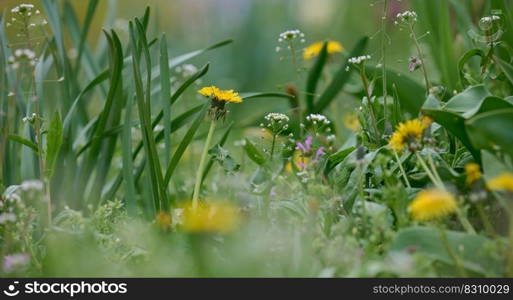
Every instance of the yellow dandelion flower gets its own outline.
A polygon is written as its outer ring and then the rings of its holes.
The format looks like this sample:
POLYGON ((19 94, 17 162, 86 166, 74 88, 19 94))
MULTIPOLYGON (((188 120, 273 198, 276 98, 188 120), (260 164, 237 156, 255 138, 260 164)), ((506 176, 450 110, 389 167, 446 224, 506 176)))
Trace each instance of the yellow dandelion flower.
POLYGON ((343 123, 345 127, 352 131, 358 131, 360 128, 360 124, 359 122, 357 113, 348 113, 343 116, 343 123))
POLYGON ((156 215, 155 220, 155 222, 159 228, 164 229, 168 229, 171 227, 172 223, 172 216, 168 213, 161 211, 156 215))
POLYGON ((408 209, 413 219, 420 221, 426 221, 443 217, 457 210, 457 203, 453 195, 443 190, 437 189, 430 189, 419 192, 415 199, 409 205, 408 209))
POLYGON ((490 190, 502 190, 506 191, 513 192, 513 173, 503 173, 488 181, 487 185, 490 190))
MULTIPOLYGON (((308 157, 304 157, 301 152, 301 151, 296 150, 294 152, 292 160, 295 164, 297 169, 299 170, 303 170, 305 166, 307 166, 309 164, 310 160, 308 157)), ((288 172, 293 172, 292 163, 290 160, 286 165, 284 169, 288 172)))
POLYGON ((480 170, 480 166, 478 164, 474 163, 469 163, 465 165, 466 181, 467 184, 470 185, 475 182, 479 180, 482 176, 482 174, 480 170))
POLYGON ((240 217, 238 209, 234 206, 228 203, 213 201, 208 203, 201 203, 195 208, 193 207, 192 202, 184 206, 182 218, 182 227, 186 232, 201 233, 228 233, 235 230, 240 221, 240 217))
POLYGON ((215 86, 209 86, 201 88, 198 92, 198 93, 202 95, 210 98, 213 100, 223 102, 240 103, 243 101, 239 94, 233 90, 222 90, 215 86))
POLYGON ((389 141, 389 146, 394 150, 400 152, 406 147, 419 142, 421 138, 424 131, 427 127, 426 123, 418 119, 409 120, 398 125, 396 130, 393 134, 389 141))
MULTIPOLYGON (((306 47, 303 53, 303 57, 306 61, 307 60, 311 59, 319 55, 320 51, 321 51, 324 44, 324 42, 316 42, 306 47)), ((328 54, 341 53, 343 50, 343 45, 336 41, 328 41, 327 48, 327 52, 328 54)))

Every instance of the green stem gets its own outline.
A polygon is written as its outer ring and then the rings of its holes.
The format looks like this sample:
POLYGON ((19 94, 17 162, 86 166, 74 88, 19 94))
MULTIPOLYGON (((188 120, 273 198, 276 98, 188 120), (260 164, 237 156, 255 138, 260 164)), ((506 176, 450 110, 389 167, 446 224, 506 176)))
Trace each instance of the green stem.
POLYGON ((417 39, 414 29, 412 24, 411 23, 409 27, 418 53, 419 58, 421 61, 421 67, 425 81, 426 89, 426 94, 429 94, 429 91, 431 87, 429 80, 428 74, 425 65, 424 57, 420 46, 417 39))
POLYGON ((428 161, 431 167, 432 171, 433 174, 438 181, 438 182, 442 183, 441 177, 440 176, 435 165, 431 154, 428 154, 428 161))
POLYGON ((276 136, 276 134, 273 134, 272 144, 271 146, 270 159, 272 160, 273 158, 275 146, 276 136))
POLYGON ((199 166, 197 170, 196 179, 193 193, 192 206, 194 210, 197 208, 201 184, 201 180, 208 151, 210 142, 211 142, 216 125, 216 120, 212 119, 207 137, 204 146, 201 156, 199 166))
POLYGON ((468 219, 463 213, 459 207, 456 210, 456 214, 458 219, 460 223, 467 233, 473 234, 477 234, 475 230, 471 224, 468 219))
POLYGON ((370 113, 376 142, 378 145, 380 141, 379 132, 377 125, 377 119, 371 99, 370 91, 369 88, 369 84, 366 75, 365 76, 364 66, 362 65, 360 69, 360 74, 362 82, 364 86, 364 88, 368 103, 370 113))
POLYGON ((408 179, 406 174, 399 157, 396 151, 393 151, 394 154, 398 164, 400 170, 405 182, 407 186, 407 187, 411 189, 411 186, 408 179))
POLYGON ((446 189, 442 182, 439 182, 430 169, 424 160, 418 152, 416 152, 416 155, 418 160, 430 179, 436 187, 442 190, 446 190, 446 189))

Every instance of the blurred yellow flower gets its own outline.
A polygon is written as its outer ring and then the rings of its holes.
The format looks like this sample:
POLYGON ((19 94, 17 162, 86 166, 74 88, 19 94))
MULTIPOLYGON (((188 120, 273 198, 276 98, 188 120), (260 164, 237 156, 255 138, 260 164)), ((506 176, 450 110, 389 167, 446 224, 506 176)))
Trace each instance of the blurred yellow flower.
POLYGON ((210 98, 214 100, 223 102, 240 103, 243 101, 239 94, 233 90, 222 90, 215 86, 207 86, 209 87, 204 87, 199 90, 198 89, 198 93, 202 95, 210 98))
POLYGON ((480 170, 480 166, 478 164, 474 163, 469 163, 465 165, 466 181, 467 184, 470 185, 475 182, 479 180, 482 176, 482 174, 480 170))
POLYGON ((403 150, 406 146, 410 146, 411 144, 419 142, 422 136, 424 131, 427 127, 426 123, 418 119, 409 120, 398 125, 396 130, 393 134, 389 141, 389 146, 394 150, 399 152, 403 150))
POLYGON ((454 212, 457 208, 457 203, 453 195, 446 191, 438 189, 430 189, 419 192, 415 199, 409 205, 408 209, 413 219, 420 221, 426 221, 442 217, 454 212))
POLYGON ((170 228, 172 224, 172 216, 168 213, 161 211, 156 215, 155 222, 158 227, 165 230, 170 228))
POLYGON ((228 233, 236 229, 236 228, 240 222, 240 217, 238 208, 228 203, 215 201, 205 203, 201 203, 195 208, 193 207, 192 202, 184 206, 182 218, 182 227, 186 232, 201 233, 228 233))
POLYGON ((490 190, 502 190, 506 191, 513 192, 513 173, 503 173, 491 179, 487 182, 487 185, 490 190))
MULTIPOLYGON (((325 43, 320 41, 312 44, 305 48, 305 49, 303 53, 303 59, 308 60, 318 56, 324 44, 325 43)), ((327 53, 329 54, 340 53, 343 51, 343 47, 339 42, 335 41, 327 41, 327 53)))
POLYGON ((353 113, 348 113, 343 116, 343 123, 345 127, 352 131, 356 131, 360 129, 360 124, 359 122, 357 113, 353 113))
MULTIPOLYGON (((308 157, 305 157, 303 156, 301 151, 297 150, 295 150, 293 155, 292 160, 295 164, 297 169, 301 171, 302 170, 303 170, 305 166, 307 166, 310 160, 308 157)), ((288 172, 292 172, 293 170, 292 165, 290 160, 286 165, 284 169, 288 172)))

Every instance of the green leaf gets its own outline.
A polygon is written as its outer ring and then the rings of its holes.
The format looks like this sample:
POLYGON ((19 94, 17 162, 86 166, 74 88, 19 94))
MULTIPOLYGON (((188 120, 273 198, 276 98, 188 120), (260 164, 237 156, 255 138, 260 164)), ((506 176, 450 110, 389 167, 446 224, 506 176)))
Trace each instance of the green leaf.
POLYGON ((171 128, 169 127, 171 124, 171 115, 170 104, 168 104, 168 100, 171 96, 170 77, 170 73, 168 61, 169 61, 168 55, 167 42, 165 34, 163 34, 161 38, 160 45, 160 60, 159 58, 160 66, 160 80, 161 88, 160 92, 162 109, 164 118, 164 133, 165 157, 165 163, 168 164, 171 151, 171 128))
POLYGON ((513 84, 513 66, 507 62, 497 57, 493 59, 497 62, 497 63, 499 67, 511 84, 513 84))
POLYGON ((240 165, 231 157, 230 152, 218 144, 217 144, 208 151, 208 154, 223 167, 224 170, 229 173, 233 173, 239 170, 240 169, 240 165))
POLYGON ((62 144, 62 127, 61 118, 59 112, 55 111, 51 120, 49 126, 47 133, 47 143, 45 165, 45 172, 46 176, 51 177, 55 166, 55 162, 61 146, 62 144))
MULTIPOLYGON (((313 111, 317 113, 321 113, 335 98, 349 80, 350 78, 352 68, 348 71, 349 64, 346 60, 334 76, 333 80, 329 84, 322 94, 317 102, 313 111)), ((360 39, 350 53, 349 57, 359 56, 363 54, 366 47, 368 43, 369 37, 364 37, 360 39)))
MULTIPOLYGON (((233 127, 234 122, 231 122, 229 126, 227 128, 219 141, 216 145, 223 147, 233 127)), ((208 162, 202 175, 202 178, 201 183, 203 183, 209 172, 214 162, 214 160, 211 156, 208 162)))
POLYGON ((261 153, 251 141, 247 138, 246 137, 244 148, 249 158, 253 161, 259 165, 262 165, 266 163, 266 159, 263 153, 261 153))
POLYGON ((472 154, 477 161, 480 161, 480 153, 473 146, 465 129, 465 118, 455 113, 441 110, 422 109, 423 114, 433 119, 434 121, 442 126, 449 132, 458 138, 462 143, 472 154))
POLYGON ((444 110, 460 114, 464 117, 467 118, 478 110, 473 110, 479 107, 483 101, 485 97, 491 95, 484 85, 476 85, 468 88, 462 92, 451 98, 443 107, 444 110))
POLYGON ((289 98, 287 99, 293 98, 293 96, 289 94, 276 92, 248 92, 244 93, 240 93, 239 96, 243 99, 245 100, 257 98, 289 98))
POLYGON ((486 58, 486 55, 483 50, 476 48, 468 51, 462 55, 458 62, 458 71, 462 85, 463 87, 463 83, 469 83, 465 75, 466 74, 464 69, 466 64, 474 57, 477 56, 481 58, 481 61, 485 56, 486 58))
POLYGON ((24 138, 17 135, 10 134, 8 137, 9 139, 13 141, 21 144, 28 147, 34 151, 36 153, 38 153, 38 148, 37 144, 29 140, 24 138))
POLYGON ((307 112, 312 113, 314 109, 314 103, 316 90, 319 79, 321 78, 322 72, 328 56, 327 52, 327 48, 328 42, 324 42, 321 50, 312 68, 311 68, 307 78, 306 89, 306 96, 307 112))
MULTIPOLYGON (((387 79, 387 90, 389 95, 392 95, 396 94, 401 108, 413 116, 417 116, 424 102, 426 92, 424 87, 411 77, 409 75, 401 73, 388 69, 385 72, 387 79)), ((376 67, 367 65, 365 69, 368 77, 375 79, 382 75, 382 68, 376 68, 376 67)), ((384 88, 381 86, 381 80, 377 80, 376 82, 379 88, 384 88)))
POLYGON ((195 134, 204 118, 208 110, 209 104, 205 104, 193 123, 185 135, 175 151, 169 163, 165 174, 164 181, 164 185, 167 187, 172 176, 183 154, 193 139, 195 134))
POLYGON ((465 123, 468 134, 474 146, 479 149, 493 149, 497 146, 500 146, 502 151, 506 152, 513 156, 513 108, 496 110, 480 114, 470 119, 465 123))
MULTIPOLYGON (((480 235, 463 233, 454 231, 446 231, 448 243, 453 252, 460 257, 464 268, 488 276, 500 276, 502 273, 502 260, 499 256, 495 255, 493 249, 495 242, 480 235)), ((442 242, 439 229, 428 227, 419 226, 400 230, 390 248, 390 251, 407 251, 409 249, 435 260, 441 261, 452 266, 454 263, 442 242)))
POLYGON ((334 168, 340 163, 350 154, 357 148, 353 146, 339 151, 333 154, 328 157, 324 172, 327 175, 334 168))

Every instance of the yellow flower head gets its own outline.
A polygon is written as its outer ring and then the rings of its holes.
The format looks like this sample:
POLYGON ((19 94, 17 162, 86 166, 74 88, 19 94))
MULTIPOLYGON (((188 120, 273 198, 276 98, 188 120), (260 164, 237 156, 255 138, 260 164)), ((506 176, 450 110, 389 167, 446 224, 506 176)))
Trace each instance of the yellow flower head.
POLYGON ((198 93, 204 96, 208 97, 213 100, 223 102, 240 103, 243 101, 239 94, 233 90, 222 90, 215 86, 208 86, 201 88, 198 92, 198 93))
POLYGON ((343 123, 345 127, 352 131, 358 131, 360 127, 360 125, 357 114, 355 113, 348 113, 343 116, 343 123))
POLYGON ((513 173, 503 173, 488 181, 487 185, 490 190, 502 190, 506 191, 513 192, 513 173))
POLYGON ((172 224, 172 216, 168 213, 161 211, 156 215, 155 222, 158 227, 165 230, 170 228, 172 224))
POLYGON ((426 123, 418 119, 409 120, 398 125, 396 130, 393 134, 389 141, 389 146, 394 150, 399 152, 403 150, 406 146, 413 148, 410 146, 417 144, 421 139, 424 131, 428 126, 426 123))
POLYGON ((419 192, 415 199, 410 204, 408 209, 413 219, 420 221, 426 221, 443 217, 457 210, 457 203, 453 195, 446 191, 438 189, 430 189, 419 192))
POLYGON ((240 221, 240 217, 238 209, 234 206, 228 203, 220 202, 213 202, 206 203, 201 203, 195 209, 190 202, 184 208, 182 218, 182 227, 185 231, 195 233, 228 233, 235 230, 240 221))
POLYGON ((480 166, 478 164, 474 163, 469 163, 465 165, 466 181, 467 184, 470 185, 475 182, 479 180, 482 176, 482 174, 480 170, 480 166))
MULTIPOLYGON (((307 60, 311 59, 319 55, 320 51, 321 51, 324 44, 324 42, 316 42, 306 47, 303 53, 303 57, 306 61, 307 60)), ((328 41, 327 44, 327 53, 329 54, 340 53, 343 51, 343 47, 339 42, 335 41, 328 41)))

